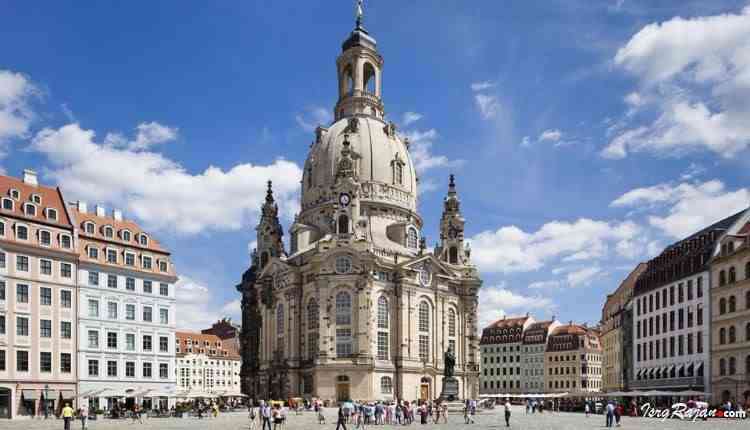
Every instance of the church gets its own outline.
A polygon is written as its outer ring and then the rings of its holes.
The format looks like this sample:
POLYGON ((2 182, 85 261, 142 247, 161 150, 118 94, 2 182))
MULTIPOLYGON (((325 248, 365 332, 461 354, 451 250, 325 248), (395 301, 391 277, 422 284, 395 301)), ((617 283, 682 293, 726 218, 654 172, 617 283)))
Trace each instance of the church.
POLYGON ((257 247, 237 289, 242 296, 241 369, 242 392, 254 399, 316 398, 329 401, 362 400, 430 400, 440 397, 447 351, 458 383, 458 398, 477 398, 479 385, 478 292, 482 282, 470 258, 470 248, 464 241, 465 226, 454 176, 450 177, 443 205, 438 244, 430 251, 422 234, 423 221, 417 209, 419 179, 410 154, 409 140, 400 136, 394 123, 386 121, 382 93, 383 57, 378 53, 376 41, 363 27, 361 5, 354 29, 346 39, 336 63, 339 91, 332 124, 317 128, 305 163, 301 186, 301 207, 288 231, 290 247, 286 247, 270 180, 257 229, 257 247))

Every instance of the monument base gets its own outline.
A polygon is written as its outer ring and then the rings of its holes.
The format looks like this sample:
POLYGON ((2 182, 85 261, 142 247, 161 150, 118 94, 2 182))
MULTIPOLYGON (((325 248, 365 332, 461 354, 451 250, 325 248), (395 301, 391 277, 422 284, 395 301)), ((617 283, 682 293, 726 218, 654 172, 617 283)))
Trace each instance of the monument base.
POLYGON ((459 388, 459 381, 454 377, 444 377, 442 383, 442 390, 440 396, 441 400, 450 402, 458 400, 459 388))

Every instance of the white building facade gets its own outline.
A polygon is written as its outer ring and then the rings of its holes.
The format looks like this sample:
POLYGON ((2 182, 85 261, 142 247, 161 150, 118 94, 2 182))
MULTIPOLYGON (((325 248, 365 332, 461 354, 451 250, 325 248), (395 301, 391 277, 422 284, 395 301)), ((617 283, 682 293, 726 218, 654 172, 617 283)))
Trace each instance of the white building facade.
POLYGON ((80 260, 78 273, 79 287, 79 339, 78 352, 79 395, 81 402, 95 408, 111 408, 116 400, 130 407, 136 402, 146 408, 169 408, 175 399, 167 397, 176 391, 175 356, 175 276, 168 252, 136 224, 123 219, 121 213, 114 211, 109 217, 100 206, 90 213, 85 203, 79 202, 73 211, 79 244, 80 260))
POLYGON ((527 315, 523 317, 501 319, 483 329, 480 345, 482 357, 480 379, 480 393, 485 394, 510 393, 517 394, 523 392, 522 381, 523 377, 522 368, 524 351, 523 346, 523 333, 534 321, 533 317, 527 315))
POLYGON ((177 332, 176 339, 176 368, 178 391, 180 395, 189 398, 195 395, 230 397, 237 397, 241 396, 240 385, 240 378, 241 362, 239 354, 233 343, 233 339, 223 340, 214 335, 190 332, 177 332))
POLYGON ((633 327, 634 345, 634 372, 631 385, 631 389, 689 390, 710 391, 710 279, 708 265, 715 243, 740 214, 735 214, 667 248, 658 256, 648 262, 648 266, 636 282, 633 301, 634 305, 633 327))
POLYGON ((524 393, 542 393, 546 390, 544 369, 545 371, 545 353, 547 346, 548 335, 561 324, 553 318, 551 321, 541 321, 530 324, 523 334, 523 338, 522 349, 523 353, 522 374, 522 388, 524 393))

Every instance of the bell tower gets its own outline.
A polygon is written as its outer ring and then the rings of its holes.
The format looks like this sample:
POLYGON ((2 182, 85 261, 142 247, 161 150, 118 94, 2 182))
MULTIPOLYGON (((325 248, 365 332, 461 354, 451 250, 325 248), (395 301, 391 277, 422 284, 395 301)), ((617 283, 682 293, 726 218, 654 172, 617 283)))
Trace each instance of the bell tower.
POLYGON ((334 110, 335 121, 349 116, 362 115, 373 116, 382 119, 384 114, 384 108, 381 98, 381 82, 383 59, 377 50, 376 41, 363 26, 363 16, 362 1, 357 1, 356 26, 342 46, 342 52, 337 61, 337 69, 339 88, 339 98, 334 110))
POLYGON ((464 249, 464 232, 465 220, 460 211, 460 201, 456 192, 455 177, 452 173, 449 178, 449 187, 448 192, 444 200, 444 206, 441 218, 440 231, 440 245, 436 248, 435 253, 442 260, 450 264, 457 265, 464 265, 468 263, 469 257, 469 251, 464 249))
POLYGON ((283 240, 283 230, 278 217, 278 207, 273 196, 272 182, 268 180, 268 185, 266 198, 261 210, 261 220, 256 228, 257 234, 257 247, 259 267, 262 269, 272 257, 280 257, 285 255, 283 240))

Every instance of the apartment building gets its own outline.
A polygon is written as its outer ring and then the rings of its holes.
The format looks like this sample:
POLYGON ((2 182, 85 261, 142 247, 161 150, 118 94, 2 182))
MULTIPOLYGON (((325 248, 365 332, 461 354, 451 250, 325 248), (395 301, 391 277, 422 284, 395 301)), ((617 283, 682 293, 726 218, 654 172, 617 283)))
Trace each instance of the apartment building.
POLYGON ((523 334, 525 329, 534 323, 534 318, 528 315, 521 317, 504 317, 483 329, 480 345, 481 356, 480 389, 480 394, 489 394, 506 393, 519 394, 523 392, 521 382, 523 378, 522 371, 522 354, 523 334))
POLYGON ((76 395, 76 346, 77 338, 76 315, 78 300, 76 285, 77 255, 72 221, 59 189, 39 184, 36 173, 25 169, 22 179, 0 175, 0 418, 51 414, 60 409, 64 400, 73 400, 76 395))
POLYGON ((215 335, 191 332, 177 331, 176 336, 177 351, 176 356, 178 390, 183 395, 199 395, 229 397, 241 397, 240 384, 240 370, 241 362, 239 353, 234 344, 233 339, 224 340, 215 335))
POLYGON ((561 324, 553 318, 551 321, 541 321, 530 324, 523 334, 522 348, 523 354, 522 358, 523 362, 522 366, 523 380, 522 388, 524 393, 543 393, 546 389, 544 368, 545 364, 544 358, 547 346, 548 336, 561 324))
POLYGON ((602 383, 602 350, 599 338, 600 334, 597 330, 571 323, 559 326, 550 333, 545 354, 545 375, 547 386, 547 392, 555 392, 594 393, 601 391, 602 383))
POLYGON ((137 402, 145 407, 170 407, 174 401, 173 395, 176 389, 175 356, 175 325, 176 321, 174 284, 177 280, 168 250, 133 221, 124 219, 121 212, 116 210, 108 213, 101 207, 88 208, 86 203, 79 202, 69 207, 73 216, 79 255, 78 279, 80 308, 78 313, 80 398, 83 403, 96 408, 112 407, 114 402, 123 400, 128 407, 137 402))

